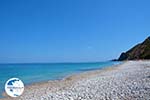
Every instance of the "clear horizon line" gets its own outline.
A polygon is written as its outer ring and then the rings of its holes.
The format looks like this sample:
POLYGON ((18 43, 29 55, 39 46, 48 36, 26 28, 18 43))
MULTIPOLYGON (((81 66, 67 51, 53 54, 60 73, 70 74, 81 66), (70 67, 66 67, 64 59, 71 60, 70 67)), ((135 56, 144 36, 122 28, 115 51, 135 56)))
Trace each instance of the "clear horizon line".
POLYGON ((4 62, 0 63, 1 64, 57 64, 61 63, 59 64, 64 63, 96 63, 103 62, 112 61, 110 60, 107 60, 103 61, 85 61, 77 62, 79 61, 75 62, 6 62, 2 63, 4 62))

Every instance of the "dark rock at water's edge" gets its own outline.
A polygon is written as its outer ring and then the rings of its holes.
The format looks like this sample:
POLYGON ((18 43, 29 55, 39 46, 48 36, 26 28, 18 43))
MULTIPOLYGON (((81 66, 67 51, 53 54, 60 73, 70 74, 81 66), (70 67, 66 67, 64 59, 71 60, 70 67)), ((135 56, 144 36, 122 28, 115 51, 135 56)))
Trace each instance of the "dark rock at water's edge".
POLYGON ((121 53, 120 58, 119 56, 118 61, 129 60, 141 60, 142 58, 142 60, 146 59, 150 59, 150 37, 146 38, 144 42, 138 44, 126 52, 121 53))
POLYGON ((118 59, 111 59, 113 60, 109 60, 112 61, 118 61, 118 59))

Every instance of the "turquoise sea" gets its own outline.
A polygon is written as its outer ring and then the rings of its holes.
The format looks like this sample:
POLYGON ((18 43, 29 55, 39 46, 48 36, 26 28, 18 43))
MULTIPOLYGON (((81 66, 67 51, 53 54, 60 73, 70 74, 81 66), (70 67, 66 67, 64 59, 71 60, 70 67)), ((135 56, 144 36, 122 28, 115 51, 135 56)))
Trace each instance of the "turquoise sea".
POLYGON ((82 72, 85 71, 87 71, 99 69, 113 65, 118 64, 121 62, 106 61, 108 62, 104 62, 86 63, 29 63, 7 64, 0 64, 0 96, 2 99, 2 92, 4 92, 4 90, 5 82, 10 78, 19 78, 23 81, 25 85, 28 85, 37 82, 41 82, 51 80, 61 79, 68 75, 69 75, 82 72))

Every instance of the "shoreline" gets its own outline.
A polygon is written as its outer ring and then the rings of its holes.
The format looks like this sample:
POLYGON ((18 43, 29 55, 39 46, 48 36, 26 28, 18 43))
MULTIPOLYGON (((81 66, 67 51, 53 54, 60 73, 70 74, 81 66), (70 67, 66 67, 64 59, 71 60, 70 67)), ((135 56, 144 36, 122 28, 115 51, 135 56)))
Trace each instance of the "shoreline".
MULTIPOLYGON (((116 80, 121 77, 117 74, 122 75, 123 72, 124 74, 124 69, 126 72, 125 73, 134 74, 133 71, 139 69, 143 67, 145 67, 141 65, 148 64, 149 67, 147 68, 150 68, 150 61, 125 61, 120 64, 116 65, 109 66, 98 70, 87 71, 77 74, 70 75, 60 80, 51 80, 46 82, 42 82, 34 83, 30 85, 25 86, 25 90, 23 94, 19 97, 15 98, 11 98, 5 95, 3 95, 7 97, 5 98, 0 99, 1 100, 24 100, 28 99, 29 100, 34 98, 36 100, 46 99, 47 100, 56 100, 62 98, 62 100, 66 100, 68 98, 73 98, 69 100, 72 100, 82 98, 84 97, 79 95, 85 92, 86 91, 83 91, 79 94, 74 90, 79 91, 80 91, 80 86, 85 85, 85 87, 83 89, 91 88, 92 89, 96 87, 86 86, 86 85, 91 84, 98 85, 93 82, 98 81, 103 83, 101 84, 105 86, 107 84, 104 84, 106 81, 106 83, 111 85, 111 83, 116 82, 121 80, 116 80), (113 75, 115 76, 113 77, 115 81, 108 82, 111 80, 112 76, 113 75), (130 67, 133 63, 134 68, 136 68, 137 65, 138 67, 137 69, 133 69, 132 67, 130 67), (129 67, 133 72, 129 73, 128 70, 129 67), (73 94, 70 94, 69 93, 70 92, 73 94), (110 78, 110 80, 107 79, 110 78), (104 83, 103 82, 101 81, 104 81, 104 83), (127 70, 126 68, 127 66, 127 70), (66 93, 66 97, 65 95, 66 93), (77 96, 74 96, 75 95, 77 96)), ((88 96, 90 97, 87 96, 86 100, 93 100, 97 98, 99 97, 88 96)), ((123 76, 122 78, 130 77, 123 74, 123 76)), ((105 93, 105 90, 103 90, 103 92, 99 94, 101 94, 105 93)), ((87 90, 87 94, 88 93, 92 91, 87 90)), ((150 74, 150 71, 146 72, 146 73, 150 74)), ((120 100, 120 96, 117 97, 119 98, 115 97, 120 100)), ((101 88, 101 85, 96 88, 101 88)), ((144 69, 140 69, 143 71, 143 70, 145 71, 144 69)), ((93 95, 91 94, 93 93, 89 94, 87 95, 93 95)), ((108 89, 112 87, 107 86, 109 87, 108 89)), ((113 88, 109 90, 113 90, 113 88)), ((101 97, 98 98, 101 99, 101 97)), ((103 96, 106 97, 108 96, 103 96)), ((112 99, 111 97, 110 100, 112 99)), ((149 79, 148 81, 150 81, 149 79)), ((150 95, 149 96, 150 98, 150 95)))
MULTIPOLYGON (((90 74, 88 73, 93 74, 95 74, 95 72, 98 73, 96 72, 101 72, 105 71, 109 69, 114 69, 111 67, 119 67, 117 66, 121 65, 127 61, 123 61, 119 64, 115 64, 110 66, 107 66, 103 68, 92 70, 85 71, 77 73, 75 73, 68 75, 61 79, 57 79, 45 81, 33 83, 25 85, 25 90, 27 87, 27 89, 31 87, 35 87, 47 84, 59 83, 60 82, 69 81, 73 79, 73 80, 77 79, 78 81, 77 77, 80 78, 84 76, 85 78, 86 75, 84 74, 90 74)), ((0 98, 0 100, 13 100, 11 99, 17 100, 14 98, 12 98, 8 96, 4 91, 2 94, 3 98, 0 98)))
MULTIPOLYGON (((118 62, 113 62, 107 65, 103 65, 105 66, 101 65, 101 63, 102 62, 83 62, 79 63, 81 62, 73 63, 69 63, 65 62, 67 63, 48 63, 51 64, 67 64, 65 65, 70 64, 93 64, 98 63, 97 66, 99 66, 95 68, 91 68, 87 70, 86 71, 86 67, 85 70, 82 70, 82 67, 80 71, 80 66, 78 70, 77 68, 77 70, 72 72, 72 73, 67 74, 61 77, 62 76, 58 77, 57 77, 53 79, 51 79, 51 77, 48 78, 44 80, 42 78, 38 78, 42 80, 40 81, 41 80, 37 81, 34 81, 34 79, 32 83, 32 81, 29 83, 25 84, 25 87, 28 86, 40 83, 44 83, 50 81, 63 80, 68 77, 82 73, 90 71, 101 70, 101 66, 102 68, 105 67, 109 66, 109 67, 114 65, 118 65, 120 63, 118 62), (100 63, 100 65, 98 64, 100 63)), ((7 95, 3 96, 5 95, 2 95, 3 94, 5 93, 4 87, 1 92, 1 97, 0 98, 1 99, 7 97, 7 95)), ((15 62, 16 65, 25 64, 23 63, 18 63, 20 64, 16 63, 15 62)), ((102 63, 108 62, 110 61, 103 61, 102 63)), ((26 64, 30 64, 31 63, 24 63, 26 64)), ((35 64, 40 64, 38 63, 32 63, 35 64)), ((45 64, 44 62, 43 64, 45 64)), ((74 68, 76 68, 75 66, 74 68)))

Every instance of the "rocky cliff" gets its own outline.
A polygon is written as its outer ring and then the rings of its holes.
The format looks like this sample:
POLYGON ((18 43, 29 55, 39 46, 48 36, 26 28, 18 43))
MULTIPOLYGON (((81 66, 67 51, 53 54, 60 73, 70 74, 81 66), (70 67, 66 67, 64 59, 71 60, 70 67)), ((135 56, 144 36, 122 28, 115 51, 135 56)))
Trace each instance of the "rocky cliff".
POLYGON ((118 59, 118 61, 129 60, 133 60, 146 59, 150 59, 150 37, 147 38, 143 41, 145 42, 143 42, 139 44, 138 44, 126 52, 123 52, 118 59))

